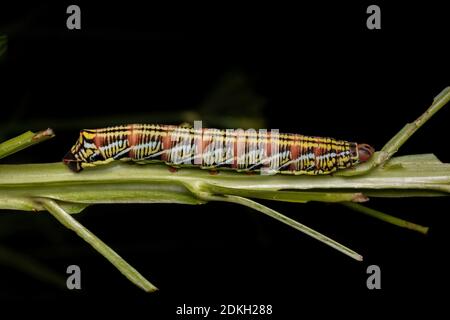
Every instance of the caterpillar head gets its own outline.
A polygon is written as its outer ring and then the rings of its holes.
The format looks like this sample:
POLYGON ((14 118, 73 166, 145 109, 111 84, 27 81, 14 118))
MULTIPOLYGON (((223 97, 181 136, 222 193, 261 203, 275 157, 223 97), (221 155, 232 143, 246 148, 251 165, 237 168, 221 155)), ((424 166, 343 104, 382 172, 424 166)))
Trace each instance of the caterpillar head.
POLYGON ((81 130, 79 138, 75 144, 68 153, 64 156, 63 161, 72 171, 77 172, 81 171, 84 167, 93 166, 95 162, 103 161, 104 157, 101 151, 97 146, 96 141, 96 132, 89 130, 81 130))

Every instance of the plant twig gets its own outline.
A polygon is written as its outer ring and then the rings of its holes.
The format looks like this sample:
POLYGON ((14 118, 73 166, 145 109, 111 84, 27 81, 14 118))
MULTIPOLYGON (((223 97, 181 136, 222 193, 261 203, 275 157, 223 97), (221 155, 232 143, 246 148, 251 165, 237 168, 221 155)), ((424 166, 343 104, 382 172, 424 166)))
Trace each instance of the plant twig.
POLYGON ((359 254, 345 246, 326 236, 313 229, 306 226, 270 208, 252 200, 243 197, 226 195, 224 196, 214 196, 210 195, 208 196, 203 196, 203 199, 207 200, 216 201, 221 201, 234 203, 246 206, 255 210, 263 213, 274 219, 275 219, 291 227, 302 232, 307 235, 321 242, 354 259, 358 261, 362 261, 363 257, 359 254))
POLYGON ((394 137, 389 140, 381 150, 373 155, 370 160, 351 169, 337 172, 333 175, 340 176, 350 176, 366 174, 374 168, 387 162, 410 137, 438 111, 450 101, 450 87, 447 87, 443 90, 435 97, 431 106, 417 119, 412 123, 406 124, 394 137))
POLYGON ((368 175, 351 177, 319 176, 279 176, 247 175, 228 171, 213 175, 204 170, 193 168, 183 168, 171 173, 165 165, 136 165, 120 162, 74 174, 61 163, 8 165, 0 165, 0 208, 24 210, 29 207, 21 207, 19 201, 25 201, 31 197, 47 197, 70 203, 86 204, 113 203, 142 203, 169 202, 195 204, 205 203, 192 196, 192 190, 203 190, 210 193, 225 194, 270 200, 297 202, 320 201, 334 202, 333 195, 342 201, 349 201, 352 197, 341 197, 345 191, 350 195, 361 193, 368 194, 372 197, 384 197, 388 192, 390 197, 398 197, 417 196, 419 190, 422 196, 441 196, 450 194, 450 164, 443 163, 436 159, 425 163, 423 159, 432 156, 415 155, 392 158, 387 165, 376 169, 368 175), (321 196, 322 192, 328 194, 327 198, 321 196))
POLYGON ((96 250, 108 260, 126 277, 133 283, 142 289, 148 292, 152 292, 158 289, 146 279, 135 269, 130 265, 112 249, 77 221, 69 214, 62 209, 56 202, 50 199, 41 198, 35 200, 44 206, 57 220, 67 228, 73 231, 92 246, 96 250))
POLYGON ((382 212, 356 203, 348 202, 342 202, 341 204, 353 210, 367 215, 394 225, 416 231, 424 234, 428 234, 429 227, 422 226, 390 215, 382 212))
POLYGON ((1 159, 10 155, 33 145, 45 141, 55 136, 52 129, 48 128, 48 129, 36 133, 29 131, 24 133, 16 137, 6 141, 0 144, 0 159, 1 159))

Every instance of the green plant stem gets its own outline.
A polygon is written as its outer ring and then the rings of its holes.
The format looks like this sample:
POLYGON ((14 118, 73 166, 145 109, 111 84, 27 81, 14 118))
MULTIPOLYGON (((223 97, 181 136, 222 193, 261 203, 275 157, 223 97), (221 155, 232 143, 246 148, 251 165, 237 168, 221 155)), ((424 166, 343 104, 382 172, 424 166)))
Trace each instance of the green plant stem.
POLYGON ((55 136, 51 128, 36 133, 29 131, 24 133, 16 137, 1 143, 0 146, 0 159, 1 159, 10 155, 33 145, 45 141, 55 136))
POLYGON ((424 234, 428 233, 429 228, 424 226, 420 225, 398 218, 384 213, 374 209, 372 209, 356 203, 346 202, 342 202, 341 204, 353 210, 367 215, 394 225, 416 231, 424 234))
POLYGON ((450 101, 450 87, 447 87, 443 90, 435 97, 431 106, 417 119, 412 123, 406 124, 394 137, 389 140, 381 150, 373 155, 370 160, 350 170, 346 170, 340 171, 335 174, 337 176, 350 176, 366 174, 374 168, 387 162, 410 137, 438 111, 450 101))
POLYGON ((225 196, 220 197, 216 196, 209 196, 205 197, 205 200, 230 202, 238 204, 243 205, 265 214, 272 218, 277 220, 321 242, 354 259, 358 261, 362 261, 363 257, 359 254, 345 246, 311 228, 308 227, 268 207, 246 198, 235 196, 230 196, 225 196))
POLYGON ((73 231, 92 246, 96 250, 112 263, 119 271, 133 283, 142 289, 148 292, 152 292, 157 290, 157 288, 147 280, 135 269, 130 265, 112 249, 82 225, 66 212, 54 201, 50 199, 41 198, 34 200, 41 204, 62 224, 67 228, 73 231))
POLYGON ((271 200, 295 202, 320 201, 325 202, 348 201, 352 199, 351 195, 360 193, 374 197, 440 196, 450 194, 450 164, 442 163, 432 155, 417 155, 393 158, 385 166, 377 168, 367 175, 350 177, 318 176, 272 176, 254 175, 250 176, 229 171, 224 171, 212 176, 208 171, 195 168, 183 168, 173 173, 164 165, 141 165, 119 162, 78 173, 74 173, 61 163, 46 164, 0 165, 0 208, 22 210, 43 210, 34 204, 29 199, 34 197, 51 198, 63 203, 81 205, 71 212, 79 212, 82 208, 91 204, 108 203, 174 203, 199 204, 206 203, 195 195, 199 192, 206 192, 212 194, 224 194, 271 200), (343 193, 351 196, 342 197, 343 193))

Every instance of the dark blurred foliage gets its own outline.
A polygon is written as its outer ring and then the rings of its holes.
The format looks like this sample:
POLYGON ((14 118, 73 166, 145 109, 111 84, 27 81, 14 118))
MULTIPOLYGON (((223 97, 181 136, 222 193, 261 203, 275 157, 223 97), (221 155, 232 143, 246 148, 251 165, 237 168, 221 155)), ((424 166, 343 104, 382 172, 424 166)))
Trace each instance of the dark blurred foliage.
MULTIPOLYGON (((0 32, 8 35, 8 52, 0 63, 1 99, 0 134, 4 140, 29 129, 56 128, 56 138, 5 159, 1 163, 58 162, 77 137, 77 131, 83 127, 102 126, 123 122, 151 122, 180 123, 186 120, 204 120, 209 125, 226 127, 231 124, 277 128, 281 131, 335 137, 369 143, 380 149, 406 122, 414 120, 431 102, 433 97, 449 84, 448 48, 443 45, 449 32, 445 10, 437 6, 382 4, 382 30, 370 31, 365 28, 365 4, 269 5, 220 5, 146 6, 125 3, 96 5, 82 1, 82 31, 68 31, 65 26, 67 3, 34 5, 0 10, 0 32)), ((418 309, 425 306, 422 297, 434 295, 437 286, 445 286, 449 251, 443 243, 449 199, 435 199, 372 199, 369 206, 431 227, 430 235, 426 237, 372 220, 335 205, 314 204, 300 205, 268 203, 273 207, 351 247, 365 256, 364 263, 358 263, 305 236, 255 212, 234 205, 215 203, 202 206, 160 205, 98 205, 87 209, 76 217, 163 290, 154 296, 146 295, 120 275, 105 259, 47 214, 1 212, 0 243, 13 251, 40 263, 64 278, 67 265, 78 264, 82 270, 82 291, 62 290, 7 263, 0 271, 0 300, 82 303, 107 301, 130 302, 152 310, 159 307, 168 314, 174 314, 175 306, 184 303, 271 303, 277 306, 277 313, 297 312, 303 308, 326 312, 317 302, 333 306, 332 298, 348 307, 352 302, 367 308, 392 305, 396 299, 408 296, 418 309), (366 269, 369 264, 378 264, 382 271, 382 291, 373 293, 365 288, 366 269)), ((450 153, 446 145, 450 108, 445 108, 401 149, 400 154, 434 153, 443 161, 450 162, 450 153)))

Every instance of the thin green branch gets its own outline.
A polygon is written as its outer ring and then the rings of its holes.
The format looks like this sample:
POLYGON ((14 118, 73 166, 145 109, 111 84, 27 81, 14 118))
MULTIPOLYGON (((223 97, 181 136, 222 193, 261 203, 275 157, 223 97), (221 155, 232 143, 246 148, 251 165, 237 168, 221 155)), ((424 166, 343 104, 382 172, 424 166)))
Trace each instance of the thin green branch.
POLYGON ((24 210, 41 209, 31 206, 29 199, 33 197, 51 198, 62 202, 79 204, 118 203, 153 203, 158 202, 171 203, 204 204, 194 194, 203 191, 208 193, 232 195, 270 200, 295 202, 322 201, 332 202, 341 201, 350 201, 355 195, 368 194, 373 197, 381 196, 400 197, 423 195, 432 196, 448 195, 450 191, 450 164, 445 164, 430 156, 418 155, 392 158, 387 165, 375 169, 368 175, 349 177, 321 176, 272 176, 254 175, 250 176, 229 171, 212 175, 207 171, 194 168, 183 168, 171 173, 165 165, 140 165, 119 162, 74 174, 61 163, 46 164, 0 165, 0 208, 24 210))
POLYGON ((423 226, 395 217, 377 210, 369 208, 365 206, 356 203, 346 202, 342 202, 341 204, 353 210, 367 215, 400 227, 405 228, 419 232, 423 234, 427 234, 429 229, 428 227, 423 226))
POLYGON ((370 160, 349 170, 345 170, 335 173, 336 176, 350 176, 366 174, 374 168, 387 162, 410 137, 438 111, 450 101, 450 87, 447 87, 435 97, 431 106, 417 119, 412 123, 406 124, 394 137, 389 140, 381 150, 373 155, 370 160))
POLYGON ((237 196, 231 196, 227 195, 223 196, 214 196, 203 196, 204 200, 217 201, 221 201, 234 203, 246 206, 255 210, 263 213, 274 219, 275 219, 321 242, 354 259, 358 261, 362 261, 363 257, 359 254, 345 246, 326 236, 278 212, 268 207, 249 199, 237 196))
POLYGON ((1 159, 26 148, 54 137, 53 130, 51 128, 36 133, 29 131, 24 133, 16 137, 6 141, 0 144, 0 159, 1 159))
POLYGON ((325 190, 319 191, 301 191, 297 190, 293 191, 285 190, 277 190, 277 192, 273 192, 272 190, 256 190, 237 188, 225 187, 214 184, 208 185, 208 192, 216 194, 237 195, 237 196, 268 200, 298 203, 306 203, 311 201, 326 202, 341 202, 345 201, 358 202, 365 202, 369 200, 365 195, 359 192, 326 192, 325 190))
POLYGON ((148 292, 152 292, 158 289, 146 279, 135 269, 130 265, 112 249, 77 221, 69 214, 62 209, 56 202, 50 199, 40 198, 35 201, 39 203, 46 209, 62 224, 67 228, 73 231, 92 246, 97 251, 113 264, 119 271, 133 283, 142 289, 148 292))

